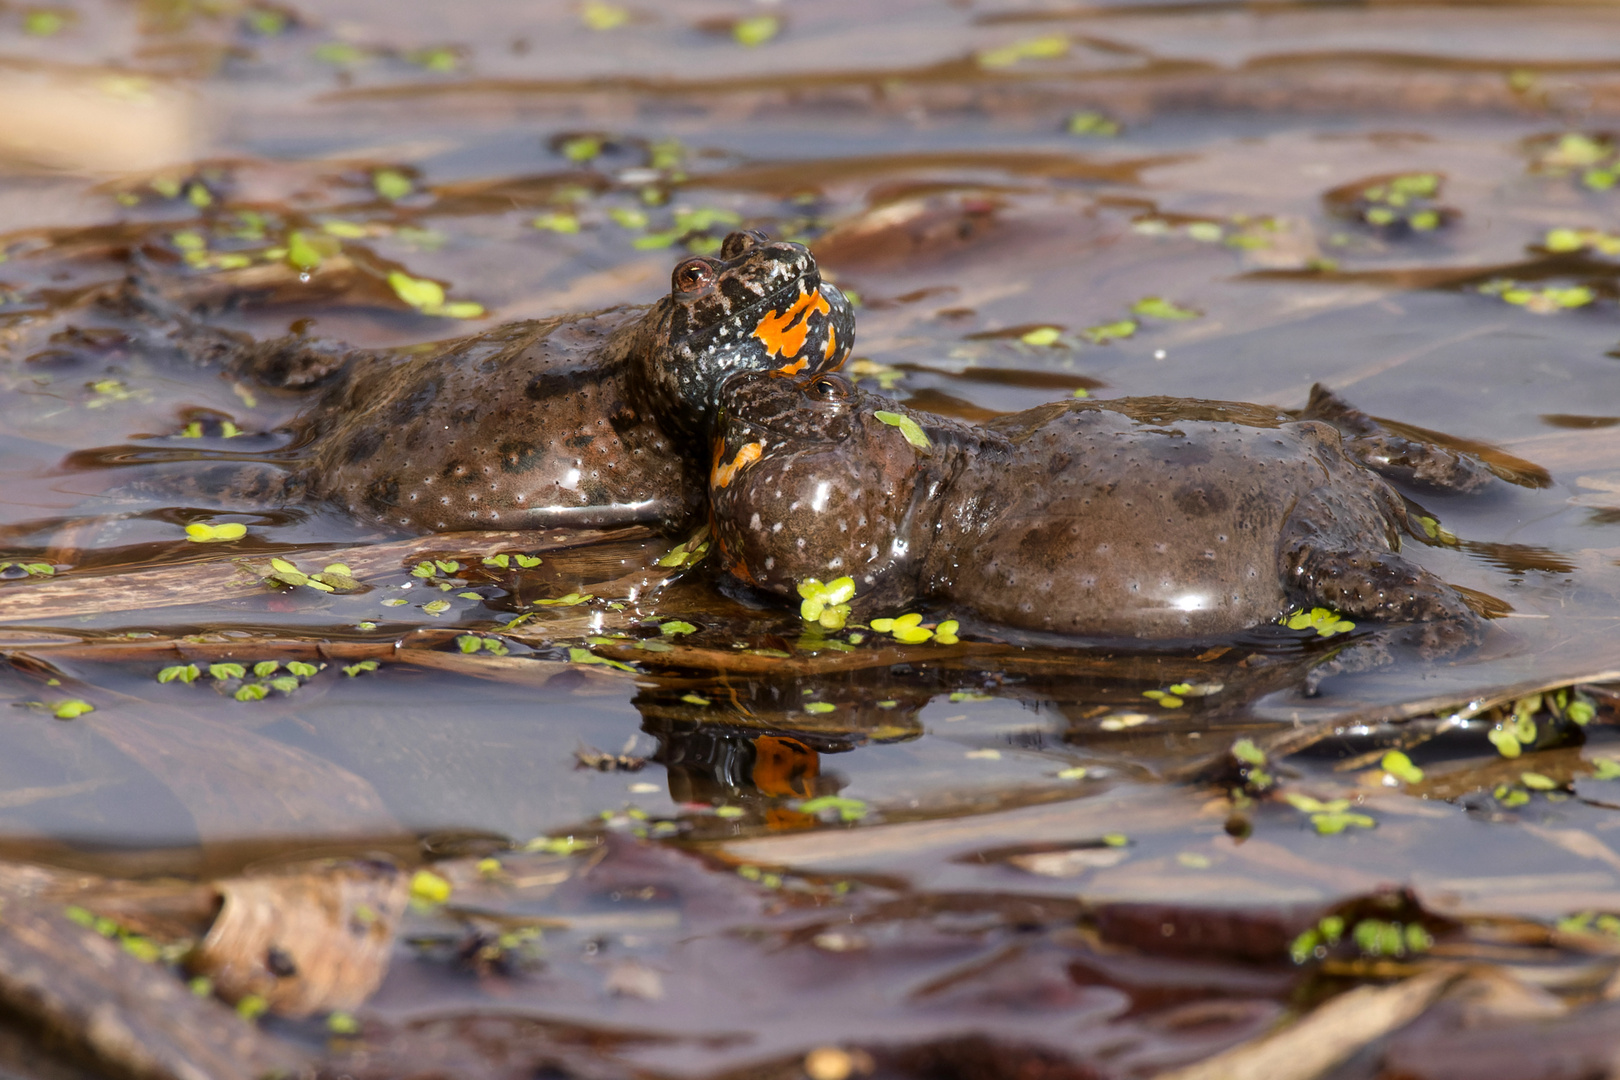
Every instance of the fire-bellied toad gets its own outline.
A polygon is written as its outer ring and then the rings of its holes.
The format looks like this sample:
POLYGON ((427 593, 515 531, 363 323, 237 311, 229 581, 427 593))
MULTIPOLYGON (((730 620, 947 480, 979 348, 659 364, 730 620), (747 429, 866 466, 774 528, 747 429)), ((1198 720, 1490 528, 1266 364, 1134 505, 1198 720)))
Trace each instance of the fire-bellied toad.
MULTIPOLYGON (((1069 635, 1167 640, 1227 635, 1276 620, 1292 608, 1322 606, 1356 617, 1423 624, 1423 643, 1447 647, 1480 639, 1484 623, 1459 592, 1399 552, 1408 517, 1403 499, 1346 448, 1346 441, 1331 423, 1249 404, 1155 397, 1060 402, 972 426, 916 411, 859 389, 837 374, 802 380, 739 373, 723 387, 710 482, 712 513, 723 564, 744 582, 789 597, 805 579, 854 578, 854 615, 893 614, 921 600, 965 606, 1000 624, 1069 635)), ((1311 407, 1354 419, 1374 451, 1387 454, 1392 443, 1370 437, 1371 420, 1323 393, 1311 407)), ((1451 465, 1422 474, 1475 487, 1485 469, 1435 450, 1451 465)), ((1406 439, 1393 469, 1410 474, 1421 445, 1406 439)))
MULTIPOLYGON (((743 230, 727 236, 717 258, 691 257, 675 266, 671 293, 653 305, 516 323, 425 351, 369 353, 289 339, 257 346, 237 368, 285 385, 324 387, 320 399, 292 422, 291 472, 281 493, 328 501, 363 519, 398 528, 429 531, 611 525, 639 522, 675 528, 703 509, 705 440, 723 378, 742 368, 809 374, 838 369, 854 341, 850 303, 822 277, 807 248, 743 230)), ((279 486, 247 477, 241 487, 262 498, 279 486)))

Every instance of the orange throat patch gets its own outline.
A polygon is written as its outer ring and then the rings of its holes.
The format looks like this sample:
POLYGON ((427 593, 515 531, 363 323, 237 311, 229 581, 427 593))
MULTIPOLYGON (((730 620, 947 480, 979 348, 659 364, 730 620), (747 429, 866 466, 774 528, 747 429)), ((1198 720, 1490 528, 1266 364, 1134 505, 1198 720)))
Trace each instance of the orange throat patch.
POLYGON ((803 292, 802 287, 798 299, 783 312, 770 312, 761 317, 751 334, 765 345, 768 355, 775 355, 787 359, 796 356, 803 349, 810 330, 811 316, 830 314, 830 305, 818 289, 815 293, 803 292))

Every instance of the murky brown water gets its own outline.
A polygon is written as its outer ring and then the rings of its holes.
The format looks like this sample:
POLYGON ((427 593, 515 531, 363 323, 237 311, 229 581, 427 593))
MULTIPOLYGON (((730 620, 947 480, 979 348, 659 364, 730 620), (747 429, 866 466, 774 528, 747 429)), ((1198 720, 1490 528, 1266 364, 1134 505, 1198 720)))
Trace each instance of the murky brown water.
POLYGON ((1620 913, 1610 681, 1620 680, 1620 231, 1612 131, 1620 128, 1620 12, 1584 5, 1070 5, 1014 2, 566 4, 329 2, 316 7, 82 0, 72 6, 0 9, 0 80, 16 118, 0 126, 0 555, 0 692, 12 705, 0 738, 0 854, 115 879, 201 880, 321 857, 385 856, 454 883, 448 901, 421 888, 358 1032, 269 1016, 268 1033, 350 1075, 639 1075, 1153 1076, 1248 1041, 1356 983, 1408 988, 1458 962, 1478 965, 1412 1025, 1294 1076, 1576 1076, 1540 1069, 1553 1039, 1599 1063, 1617 1050, 1602 1030, 1620 945, 1584 913, 1620 913), (680 537, 475 537, 403 542, 310 507, 224 514, 162 494, 211 458, 270 454, 305 397, 236 384, 161 347, 162 334, 96 304, 128 273, 200 321, 265 337, 295 331, 376 347, 434 341, 517 319, 655 299, 682 250, 710 250, 737 223, 804 240, 859 307, 854 373, 917 406, 976 420, 1072 394, 1206 396, 1298 407, 1318 380, 1373 414, 1499 446, 1551 470, 1551 488, 1416 498, 1453 538, 1415 555, 1440 576, 1511 605, 1480 652, 1432 664, 1411 657, 1304 688, 1341 642, 1269 631, 1192 654, 1056 648, 968 622, 958 645, 832 644, 804 636, 796 616, 722 595, 708 570, 657 567, 680 537), (1421 926, 1401 949, 1361 941, 1290 959, 1300 934, 1335 912, 1349 924, 1421 926), (1581 694, 1536 711, 1535 747, 1510 760, 1497 749, 1515 699, 1577 683, 1581 694), (342 560, 366 587, 351 592, 265 586, 272 556, 310 572, 342 560), (444 283, 454 317, 417 312, 387 283, 391 271, 444 283), (1229 750, 1240 736, 1271 752, 1266 777, 1240 776, 1229 750), (1427 775, 1405 786, 1378 767, 1387 748, 1404 746, 1427 775), (634 772, 579 767, 580 749, 651 760, 634 772), (244 524, 242 540, 195 544, 185 525, 244 524), (1578 699, 1597 708, 1584 730, 1553 716, 1578 699), (537 569, 485 562, 501 552, 541 554, 537 569), (1197 317, 1135 314, 1153 296, 1197 317), (1192 685, 1174 709, 1144 693, 1192 685))

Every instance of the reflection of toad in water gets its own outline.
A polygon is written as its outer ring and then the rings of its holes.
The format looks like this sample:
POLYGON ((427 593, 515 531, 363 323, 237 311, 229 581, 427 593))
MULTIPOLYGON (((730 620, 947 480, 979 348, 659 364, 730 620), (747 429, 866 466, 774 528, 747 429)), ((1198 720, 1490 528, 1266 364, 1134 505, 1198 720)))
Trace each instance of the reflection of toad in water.
POLYGON ((788 802, 837 793, 846 783, 841 775, 822 769, 822 755, 848 752, 868 743, 906 741, 923 733, 916 714, 932 695, 884 688, 886 696, 851 685, 834 689, 822 679, 807 687, 804 680, 758 681, 725 695, 712 694, 701 705, 673 690, 645 689, 633 700, 643 717, 643 730, 655 738, 659 747, 651 757, 668 769, 670 795, 675 802, 737 806, 770 822, 788 802), (805 703, 834 706, 824 712, 804 711, 805 703))

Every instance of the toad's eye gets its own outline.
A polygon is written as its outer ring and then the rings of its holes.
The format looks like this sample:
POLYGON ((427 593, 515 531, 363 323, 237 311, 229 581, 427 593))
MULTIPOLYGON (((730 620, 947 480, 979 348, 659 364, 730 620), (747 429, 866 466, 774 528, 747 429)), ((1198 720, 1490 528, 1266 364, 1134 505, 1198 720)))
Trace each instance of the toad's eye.
POLYGON ((852 396, 852 387, 846 380, 835 375, 823 375, 813 379, 804 387, 804 392, 813 399, 824 401, 844 401, 852 396))
POLYGON ((681 292, 689 292, 698 290, 712 283, 715 278, 715 269, 709 261, 702 259, 690 259, 676 267, 672 276, 672 285, 675 290, 681 292))

